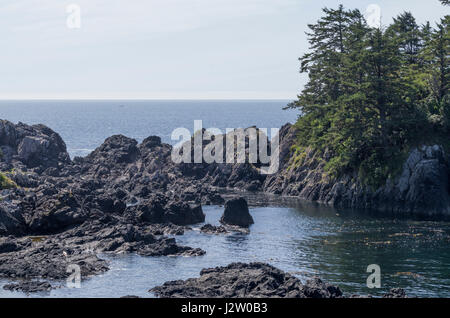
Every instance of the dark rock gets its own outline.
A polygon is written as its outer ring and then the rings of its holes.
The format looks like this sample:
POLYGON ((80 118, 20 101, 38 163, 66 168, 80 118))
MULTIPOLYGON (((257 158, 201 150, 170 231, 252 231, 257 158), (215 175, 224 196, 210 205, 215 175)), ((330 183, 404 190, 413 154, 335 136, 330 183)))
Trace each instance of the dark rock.
POLYGON ((219 194, 215 192, 209 192, 206 196, 202 197, 201 203, 204 205, 221 205, 225 203, 225 201, 223 197, 219 194))
POLYGON ((2 160, 12 161, 16 154, 17 158, 28 167, 32 168, 37 167, 44 170, 49 167, 58 168, 60 164, 70 164, 70 158, 66 150, 66 145, 60 136, 49 128, 43 125, 38 125, 30 126, 20 123, 15 125, 5 120, 0 120, 0 144, 2 147, 8 147, 7 156, 2 160))
POLYGON ((18 202, 11 202, 4 200, 0 200, 0 236, 9 235, 19 235, 24 233, 26 229, 22 209, 18 202))
POLYGON ((7 253, 0 254, 0 276, 8 278, 40 278, 65 279, 69 277, 67 270, 69 265, 76 265, 80 266, 82 278, 102 273, 108 269, 106 262, 98 258, 92 253, 88 253, 80 248, 75 246, 68 247, 64 245, 59 241, 51 239, 45 239, 44 241, 33 244, 20 250, 7 253))
POLYGON ((341 291, 338 287, 328 284, 324 282, 319 278, 315 277, 314 279, 308 280, 304 286, 303 286, 302 290, 304 294, 307 298, 338 298, 343 295, 341 291))
POLYGON ((224 234, 228 233, 227 229, 225 227, 221 226, 214 226, 210 224, 206 224, 200 228, 200 230, 202 233, 211 234, 224 234))
POLYGON ((262 185, 263 191, 271 193, 298 197, 305 200, 318 202, 340 208, 348 208, 374 210, 393 215, 413 215, 429 217, 450 216, 450 189, 448 176, 450 172, 448 159, 442 147, 438 145, 430 146, 423 146, 412 150, 405 161, 400 175, 392 179, 388 179, 384 185, 376 189, 366 185, 361 181, 357 174, 346 174, 336 179, 324 176, 324 164, 331 159, 329 153, 320 156, 310 149, 305 152, 300 162, 297 157, 292 155, 292 147, 295 143, 297 131, 295 127, 289 124, 282 127, 279 133, 280 139, 280 168, 277 174, 267 176, 262 185))
POLYGON ((16 251, 20 249, 20 247, 16 242, 14 238, 15 237, 3 237, 1 238, 0 239, 0 254, 4 253, 8 253, 16 251))
POLYGON ((23 281, 23 282, 7 284, 3 286, 3 289, 11 291, 19 291, 29 294, 27 293, 44 292, 49 291, 53 289, 52 285, 47 282, 35 281, 23 281))
POLYGON ((158 146, 161 146, 161 138, 157 136, 150 136, 143 140, 142 144, 141 145, 142 147, 151 148, 158 146))
POLYGON ((163 223, 167 221, 165 215, 166 211, 163 206, 164 202, 162 202, 157 197, 152 199, 143 201, 136 207, 137 212, 137 216, 141 221, 151 223, 163 223))
POLYGON ((80 224, 88 218, 78 201, 72 193, 64 192, 51 197, 46 197, 39 201, 29 222, 29 227, 32 233, 37 234, 49 234, 63 231, 70 226, 80 224))
POLYGON ((407 298, 407 296, 405 290, 401 288, 392 288, 394 289, 390 289, 390 291, 384 295, 383 294, 383 298, 407 298))
POLYGON ((241 198, 237 198, 229 200, 225 203, 225 210, 220 220, 221 223, 231 225, 236 225, 242 227, 248 227, 254 223, 253 219, 249 212, 247 203, 244 198, 240 197, 241 198))
POLYGON ((167 211, 165 215, 168 221, 173 223, 177 225, 186 225, 195 224, 199 223, 204 222, 205 218, 201 205, 190 205, 183 202, 178 202, 171 202, 166 206, 167 211))
POLYGON ((225 267, 220 267, 205 269, 201 270, 199 278, 194 278, 183 281, 182 280, 167 282, 150 290, 158 296, 165 298, 179 297, 188 298, 251 298, 272 297, 295 298, 320 297, 335 298, 343 296, 338 287, 331 286, 318 281, 314 281, 311 286, 302 284, 297 278, 274 267, 267 264, 259 263, 244 264, 242 263, 233 263, 225 267))

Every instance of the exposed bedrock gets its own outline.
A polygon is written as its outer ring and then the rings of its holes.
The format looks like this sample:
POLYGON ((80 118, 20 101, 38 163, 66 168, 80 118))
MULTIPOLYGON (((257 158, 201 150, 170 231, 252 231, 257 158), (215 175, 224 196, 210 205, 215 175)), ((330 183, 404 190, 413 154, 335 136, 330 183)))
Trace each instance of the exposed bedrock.
POLYGON ((248 264, 240 263, 233 263, 228 266, 204 269, 200 273, 200 278, 193 278, 183 281, 182 280, 167 282, 150 290, 158 296, 164 298, 251 298, 272 297, 295 298, 337 298, 342 296, 342 293, 338 287, 329 285, 316 278, 304 284, 297 278, 270 265, 262 263, 252 263, 248 264))
POLYGON ((227 200, 225 204, 225 209, 220 221, 223 224, 229 225, 233 225, 246 228, 255 222, 250 214, 247 203, 245 199, 241 197, 227 200))
POLYGON ((276 194, 298 197, 305 200, 314 201, 341 208, 352 208, 376 210, 396 215, 450 216, 449 173, 448 158, 441 146, 437 145, 419 147, 411 150, 403 165, 402 172, 393 179, 389 179, 384 186, 374 189, 361 183, 356 175, 346 175, 336 180, 324 176, 323 169, 327 158, 318 158, 314 152, 308 151, 301 163, 295 162, 290 149, 295 140, 296 130, 292 125, 284 125, 280 131, 280 168, 279 173, 267 177, 262 187, 263 191, 276 194))
POLYGON ((3 289, 11 291, 18 291, 26 293, 26 294, 40 292, 48 292, 53 288, 51 284, 47 282, 37 281, 20 281, 22 282, 7 284, 3 286, 3 289))
MULTIPOLYGON (((268 264, 262 263, 233 263, 227 266, 203 269, 200 273, 200 277, 184 280, 170 281, 148 290, 157 296, 163 298, 348 298, 361 298, 374 297, 370 295, 361 296, 357 295, 344 295, 340 288, 329 284, 316 277, 309 279, 303 284, 299 279, 268 264)), ((394 288, 381 297, 386 298, 407 298, 406 294, 404 290, 400 288, 394 288)))
MULTIPOLYGON (((49 128, 43 125, 35 125, 31 126, 21 123, 15 125, 5 120, 0 120, 0 144, 3 160, 11 162, 18 162, 22 163, 29 168, 34 168, 41 172, 48 168, 58 168, 70 162, 69 156, 66 150, 66 145, 60 136, 49 128)), ((8 170, 3 168, 0 170, 8 170)))

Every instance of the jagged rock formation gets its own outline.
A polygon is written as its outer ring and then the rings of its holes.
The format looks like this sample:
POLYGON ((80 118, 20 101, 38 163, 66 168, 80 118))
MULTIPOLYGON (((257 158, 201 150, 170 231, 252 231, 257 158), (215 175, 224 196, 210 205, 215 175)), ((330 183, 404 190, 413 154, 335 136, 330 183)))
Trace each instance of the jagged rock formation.
POLYGON ((21 281, 23 282, 7 284, 3 286, 3 289, 11 291, 18 291, 25 292, 26 294, 38 292, 47 292, 53 289, 52 285, 47 282, 35 281, 21 281))
POLYGON ((222 199, 216 191, 191 186, 190 190, 195 194, 192 201, 184 200, 182 190, 185 185, 174 182, 174 190, 168 188, 170 179, 175 180, 169 160, 171 147, 160 143, 159 137, 149 137, 140 145, 132 139, 120 135, 110 137, 103 144, 87 157, 70 160, 64 143, 57 133, 42 125, 29 126, 21 123, 15 125, 6 121, 0 121, 0 143, 1 149, 0 168, 17 184, 17 188, 0 191, 0 277, 15 278, 41 278, 64 279, 68 277, 67 268, 70 264, 80 266, 82 278, 101 273, 109 269, 107 262, 97 257, 97 253, 117 253, 132 252, 145 256, 159 256, 172 255, 195 256, 205 254, 203 250, 177 245, 175 239, 166 237, 165 234, 183 234, 186 225, 204 222, 204 216, 200 203, 204 197, 210 201, 222 199))
POLYGON ((247 203, 245 199, 241 197, 226 201, 225 206, 225 210, 220 220, 221 224, 234 225, 241 227, 248 227, 252 224, 254 224, 254 221, 251 215, 250 215, 247 203))
MULTIPOLYGON (((233 263, 227 266, 203 269, 200 273, 200 277, 185 280, 169 281, 160 286, 156 286, 148 291, 162 298, 372 298, 372 295, 344 295, 339 287, 328 284, 317 277, 308 280, 303 284, 299 279, 268 264, 262 263, 233 263)), ((392 288, 389 292, 384 294, 381 298, 407 298, 405 291, 400 288, 392 288)))
POLYGON ((295 128, 290 125, 284 125, 280 131, 280 169, 278 174, 267 177, 262 187, 265 192, 298 197, 305 200, 314 201, 342 208, 348 208, 369 209, 393 214, 406 215, 441 216, 450 216, 450 199, 448 159, 441 147, 437 145, 420 147, 412 150, 403 166, 402 173, 393 180, 387 180, 386 184, 378 189, 374 189, 361 183, 356 175, 347 175, 335 180, 324 176, 323 169, 326 158, 317 158, 314 152, 307 152, 305 157, 301 163, 295 162, 296 158, 292 156, 290 150, 295 140, 295 128))

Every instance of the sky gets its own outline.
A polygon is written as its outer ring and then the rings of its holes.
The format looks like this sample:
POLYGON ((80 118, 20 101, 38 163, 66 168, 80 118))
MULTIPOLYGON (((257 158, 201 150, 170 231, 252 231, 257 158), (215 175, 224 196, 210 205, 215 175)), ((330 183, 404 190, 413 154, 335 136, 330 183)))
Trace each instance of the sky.
POLYGON ((0 37, 2 44, 0 52, 0 99, 294 99, 306 81, 306 76, 299 74, 298 57, 308 51, 308 45, 306 36, 307 24, 315 22, 320 16, 322 7, 336 7, 341 3, 348 8, 359 8, 363 13, 373 3, 381 9, 382 24, 389 24, 394 16, 406 10, 412 12, 419 23, 438 20, 450 11, 436 0, 326 0, 61 0, 1 0, 0 5, 0 37))

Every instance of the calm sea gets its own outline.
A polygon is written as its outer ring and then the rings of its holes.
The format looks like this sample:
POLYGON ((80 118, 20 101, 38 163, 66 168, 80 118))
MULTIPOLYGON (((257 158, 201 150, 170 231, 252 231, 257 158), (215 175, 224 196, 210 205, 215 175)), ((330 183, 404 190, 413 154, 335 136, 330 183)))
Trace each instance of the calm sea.
POLYGON ((29 124, 43 123, 60 134, 65 141, 69 152, 73 156, 84 156, 96 148, 108 137, 115 134, 122 134, 140 141, 149 136, 154 135, 160 136, 165 143, 174 143, 171 139, 172 131, 179 127, 188 128, 193 134, 194 120, 202 120, 204 128, 216 127, 225 132, 225 128, 244 128, 255 125, 261 128, 278 128, 288 122, 295 122, 297 115, 296 111, 285 111, 281 109, 290 101, 285 100, 269 101, 265 100, 239 101, 168 101, 163 101, 0 101, 0 119, 6 119, 16 123, 20 121, 29 124))

